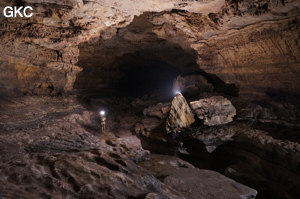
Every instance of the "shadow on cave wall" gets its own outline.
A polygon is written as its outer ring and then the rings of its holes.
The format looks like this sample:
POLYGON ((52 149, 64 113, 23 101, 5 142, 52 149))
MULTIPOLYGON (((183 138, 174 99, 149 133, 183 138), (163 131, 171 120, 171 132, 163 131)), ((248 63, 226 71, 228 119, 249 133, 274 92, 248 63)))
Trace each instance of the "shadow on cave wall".
POLYGON ((124 71, 124 75, 122 77, 116 85, 116 89, 121 95, 126 96, 126 95, 133 96, 140 96, 154 91, 155 90, 159 90, 169 95, 173 95, 172 91, 173 81, 180 73, 178 69, 168 64, 158 60, 142 61, 141 62, 131 66, 128 70, 124 71))
POLYGON ((172 87, 173 81, 178 75, 185 76, 195 74, 199 74, 205 77, 214 87, 216 92, 234 95, 238 95, 238 88, 234 85, 225 84, 222 80, 215 75, 208 74, 201 70, 196 62, 198 55, 196 51, 192 49, 183 49, 179 43, 172 43, 162 39, 158 38, 156 34, 152 32, 153 26, 148 20, 147 13, 135 18, 131 24, 124 28, 120 28, 113 30, 108 30, 115 33, 110 39, 100 37, 81 44, 79 47, 80 52, 78 65, 83 68, 76 81, 74 87, 79 96, 84 96, 88 98, 95 98, 105 96, 112 96, 121 97, 125 96, 138 97, 158 89, 162 93, 172 95, 172 87))

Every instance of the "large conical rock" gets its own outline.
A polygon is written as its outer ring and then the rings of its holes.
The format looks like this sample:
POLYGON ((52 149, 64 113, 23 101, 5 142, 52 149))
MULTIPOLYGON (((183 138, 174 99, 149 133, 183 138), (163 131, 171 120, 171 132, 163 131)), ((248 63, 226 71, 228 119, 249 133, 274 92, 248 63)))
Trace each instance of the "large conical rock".
POLYGON ((166 123, 166 127, 167 133, 175 132, 174 133, 180 132, 185 128, 189 128, 190 126, 195 120, 194 121, 194 116, 187 102, 181 93, 177 93, 172 102, 170 113, 166 123))
POLYGON ((205 125, 212 126, 217 125, 226 124, 234 120, 232 119, 236 114, 236 110, 229 100, 221 96, 213 96, 213 97, 202 99, 198 101, 196 101, 190 102, 191 108, 192 108, 194 112, 203 123, 205 125))

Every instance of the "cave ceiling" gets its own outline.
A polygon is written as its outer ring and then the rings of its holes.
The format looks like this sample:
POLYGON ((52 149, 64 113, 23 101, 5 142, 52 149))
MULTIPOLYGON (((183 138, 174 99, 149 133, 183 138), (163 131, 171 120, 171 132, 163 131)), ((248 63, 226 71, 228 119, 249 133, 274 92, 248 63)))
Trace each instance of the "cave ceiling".
MULTIPOLYGON (((298 0, 273 0, 251 1, 244 0, 186 1, 173 0, 163 1, 154 0, 150 1, 97 1, 67 0, 63 1, 49 0, 40 1, 36 0, 12 1, 7 0, 0 4, 2 11, 5 6, 33 6, 33 16, 28 18, 5 18, 1 12, 1 59, 1 78, 0 83, 3 91, 30 94, 51 94, 65 93, 73 90, 74 86, 83 84, 81 80, 88 77, 80 74, 90 70, 105 71, 116 79, 121 78, 126 72, 120 68, 133 63, 149 59, 174 67, 183 73, 199 71, 215 75, 227 84, 235 84, 239 89, 241 95, 250 96, 264 96, 269 93, 274 93, 298 95, 299 75, 299 23, 300 4, 298 0)), ((104 80, 107 84, 112 82, 104 80)))

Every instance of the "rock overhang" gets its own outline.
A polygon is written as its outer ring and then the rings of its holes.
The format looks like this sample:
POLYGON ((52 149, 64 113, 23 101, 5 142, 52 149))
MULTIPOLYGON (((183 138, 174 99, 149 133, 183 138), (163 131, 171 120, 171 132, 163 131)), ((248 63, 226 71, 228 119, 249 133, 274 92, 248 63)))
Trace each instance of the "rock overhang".
MULTIPOLYGON (((168 42, 177 44, 186 52, 192 52, 196 54, 198 68, 210 74, 215 74, 228 84, 235 84, 246 95, 250 93, 284 92, 286 85, 291 85, 286 88, 286 93, 297 94, 296 87, 298 79, 299 61, 297 44, 299 32, 299 1, 263 1, 259 2, 245 1, 186 1, 172 0, 164 2, 154 0, 145 2, 129 1, 52 1, 24 0, 22 4, 33 6, 35 14, 30 18, 2 18, 2 52, 5 56, 16 57, 21 57, 28 62, 35 62, 41 60, 37 65, 49 65, 48 61, 55 62, 57 72, 69 77, 59 84, 55 83, 52 77, 46 85, 42 85, 39 75, 34 79, 28 80, 32 85, 27 93, 38 94, 68 92, 72 89, 79 69, 74 73, 64 72, 64 63, 78 65, 79 55, 78 45, 84 42, 92 43, 100 37, 105 40, 109 40, 130 24, 134 19, 144 13, 149 13, 148 22, 153 25, 152 32, 156 34, 158 38, 168 42), (49 84, 53 86, 55 91, 48 91, 49 84), (35 49, 47 54, 35 53, 35 49), (286 75, 278 72, 285 69, 286 75), (259 78, 252 83, 251 78, 259 78), (47 91, 39 92, 40 88, 47 91), (281 68, 282 64, 288 65, 281 68), (267 73, 271 74, 266 79, 267 73), (259 80, 261 84, 256 84, 259 80)), ((24 80, 14 76, 14 81, 19 82, 15 87, 24 84, 24 80)), ((1 4, 2 8, 7 5, 13 6, 18 4, 12 0, 11 2, 1 4)), ((135 38, 128 34, 128 38, 134 41, 140 39, 136 33, 135 38)), ((4 58, 2 67, 8 59, 4 58)), ((48 72, 49 76, 54 75, 48 72)), ((15 66, 5 66, 11 68, 15 66)), ((24 70, 29 70, 26 66, 24 70)))

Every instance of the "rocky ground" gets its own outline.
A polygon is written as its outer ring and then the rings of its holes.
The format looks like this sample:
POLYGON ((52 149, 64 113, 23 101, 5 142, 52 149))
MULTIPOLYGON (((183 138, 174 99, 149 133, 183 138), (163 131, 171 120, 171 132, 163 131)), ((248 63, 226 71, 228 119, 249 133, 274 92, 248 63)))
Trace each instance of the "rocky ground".
MULTIPOLYGON (((109 119, 110 123, 107 133, 100 135, 99 130, 97 111, 88 111, 72 97, 26 97, 2 100, 1 109, 1 198, 8 198, 186 198, 181 193, 164 184, 144 169, 135 164, 149 159, 149 152, 141 148, 140 140, 119 123, 109 119), (121 127, 116 130, 113 123, 118 123, 121 127)), ((239 192, 231 192, 227 194, 235 194, 238 198, 239 192)))
MULTIPOLYGON (((279 119, 283 110, 276 109, 277 115, 275 120, 272 116, 265 120, 259 119, 259 115, 253 117, 254 112, 259 111, 271 111, 267 109, 263 110, 237 108, 237 115, 232 123, 228 123, 228 119, 232 117, 234 107, 228 102, 222 104, 225 98, 219 97, 210 97, 203 100, 191 102, 188 100, 195 113, 199 118, 191 127, 172 134, 161 134, 164 129, 166 124, 163 118, 163 112, 170 104, 167 103, 163 104, 159 103, 155 106, 151 106, 143 111, 147 118, 142 118, 135 128, 136 133, 140 135, 143 147, 153 152, 177 156, 191 163, 198 168, 215 170, 235 180, 258 190, 258 194, 257 198, 296 198, 300 196, 297 187, 300 182, 299 169, 300 156, 299 133, 299 122, 279 119), (200 105, 206 111, 199 111, 197 103, 203 103, 204 100, 206 106, 200 105), (219 125, 211 125, 210 121, 219 122, 219 125), (250 117, 245 117, 245 111, 250 117), (208 122, 209 125, 202 125, 208 122), (216 102, 217 98, 221 102, 216 102)), ((177 103, 178 108, 182 107, 182 103, 177 103)), ((293 114, 298 109, 292 109, 293 114)), ((279 102, 271 102, 269 103, 279 104, 279 102)), ((176 114, 168 119, 175 117, 176 119, 176 114)), ((187 112, 180 114, 190 114, 187 112)))
POLYGON ((164 197, 173 198, 184 198, 181 194, 164 185, 145 170, 137 166, 135 162, 149 158, 149 152, 142 149, 137 138, 126 132, 122 136, 108 132, 100 136, 96 114, 88 111, 73 98, 60 97, 56 98, 25 97, 21 99, 18 98, 2 101, 1 112, 1 198, 140 198, 160 198, 164 197))
MULTIPOLYGON (((258 192, 257 198, 268 198, 270 194, 279 198, 295 198, 299 196, 297 186, 300 182, 299 172, 300 152, 300 145, 287 139, 281 141, 270 137, 270 126, 236 122, 226 125, 211 127, 196 127, 171 136, 166 134, 165 126, 161 126, 163 119, 154 116, 143 116, 141 107, 137 106, 137 99, 101 98, 90 99, 88 104, 74 96, 48 97, 27 96, 1 99, 1 121, 0 125, 1 133, 1 198, 8 198, 186 198, 254 198, 258 192), (105 107, 108 115, 107 131, 105 134, 100 134, 98 111, 105 107), (139 132, 141 125, 147 130, 139 132), (168 154, 166 156, 151 154, 155 153, 168 154), (225 175, 235 180, 236 182, 224 176, 225 175), (134 106, 128 102, 134 102, 134 106), (176 156, 185 160, 180 160, 176 156)), ((147 107, 154 99, 149 98, 142 107, 147 107)))

